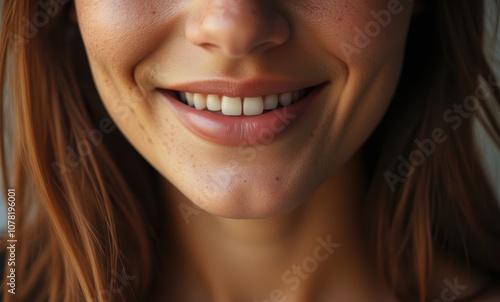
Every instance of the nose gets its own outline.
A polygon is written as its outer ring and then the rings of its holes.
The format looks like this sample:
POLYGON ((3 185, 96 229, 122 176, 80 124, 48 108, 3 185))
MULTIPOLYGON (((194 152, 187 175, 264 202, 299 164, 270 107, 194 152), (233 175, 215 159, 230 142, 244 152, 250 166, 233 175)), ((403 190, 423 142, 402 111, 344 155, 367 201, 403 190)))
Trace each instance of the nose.
POLYGON ((210 51, 217 51, 231 57, 240 57, 257 52, 264 52, 283 44, 289 39, 290 33, 290 27, 286 19, 277 11, 272 9, 264 4, 267 1, 255 0, 203 0, 204 4, 189 20, 186 27, 186 37, 189 42, 210 51))

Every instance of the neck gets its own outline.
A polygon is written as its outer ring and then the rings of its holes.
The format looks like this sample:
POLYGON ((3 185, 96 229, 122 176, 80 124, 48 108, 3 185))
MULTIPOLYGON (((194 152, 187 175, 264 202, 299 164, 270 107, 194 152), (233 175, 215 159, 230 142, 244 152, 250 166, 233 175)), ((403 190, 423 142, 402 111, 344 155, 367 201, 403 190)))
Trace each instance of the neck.
MULTIPOLYGON (((201 281, 215 301, 234 301, 244 299, 280 301, 278 297, 282 295, 294 301, 311 301, 322 290, 317 288, 323 286, 331 288, 333 283, 337 289, 335 296, 348 298, 345 293, 362 293, 361 287, 367 290, 367 280, 376 279, 371 259, 361 227, 361 202, 364 190, 362 157, 359 153, 351 159, 316 190, 305 203, 288 214, 275 218, 245 220, 221 218, 202 211, 192 217, 188 225, 182 218, 177 220, 177 225, 184 240, 182 244, 191 264, 195 264, 198 269, 198 276, 203 276, 201 281)), ((168 183, 166 186, 169 199, 185 204, 189 204, 185 197, 168 183)))

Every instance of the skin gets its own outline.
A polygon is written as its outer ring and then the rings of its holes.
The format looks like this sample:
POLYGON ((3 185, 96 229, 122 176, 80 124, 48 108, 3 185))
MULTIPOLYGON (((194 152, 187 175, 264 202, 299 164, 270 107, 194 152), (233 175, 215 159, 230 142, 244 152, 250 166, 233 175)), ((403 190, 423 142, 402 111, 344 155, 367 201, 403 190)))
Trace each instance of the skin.
POLYGON ((373 130, 390 102, 399 77, 407 29, 411 14, 411 2, 400 3, 403 9, 365 48, 349 56, 340 46, 342 42, 354 45, 355 27, 364 28, 366 23, 375 19, 369 12, 387 9, 387 1, 334 1, 274 1, 272 5, 256 1, 106 1, 76 0, 77 17, 97 88, 108 111, 126 137, 147 160, 192 202, 204 210, 215 215, 234 218, 264 218, 283 214, 303 203, 315 189, 358 150, 373 130), (262 149, 251 159, 237 148, 222 147, 195 136, 181 124, 156 89, 189 80, 224 76, 238 79, 268 77, 330 83, 310 115, 283 139, 262 149), (255 46, 270 41, 275 44, 261 48, 255 46), (253 8, 257 16, 247 15, 253 8))
POLYGON ((367 23, 375 20, 371 13, 387 9, 388 0, 361 1, 297 0, 290 1, 206 0, 183 1, 75 0, 76 18, 81 31, 97 89, 108 112, 132 145, 165 177, 165 198, 173 209, 171 215, 184 239, 179 245, 186 255, 186 263, 194 267, 194 271, 177 275, 178 284, 165 287, 172 298, 172 288, 180 289, 177 301, 215 301, 270 300, 273 289, 280 289, 289 301, 319 301, 319 292, 329 301, 395 301, 379 277, 360 226, 360 204, 364 188, 362 159, 358 151, 379 122, 390 102, 398 82, 404 52, 405 40, 413 9, 413 1, 400 1, 401 12, 392 15, 390 23, 355 53, 346 52, 345 45, 356 45, 356 28, 364 29, 367 23), (250 159, 236 147, 223 147, 196 136, 182 125, 156 89, 185 81, 216 77, 223 76, 240 80, 267 77, 329 83, 307 117, 303 119, 281 140, 264 146, 250 159), (341 246, 294 290, 280 279, 282 274, 311 255, 317 245, 315 238, 328 235, 341 246), (191 211, 188 216, 178 208, 179 203, 191 211))

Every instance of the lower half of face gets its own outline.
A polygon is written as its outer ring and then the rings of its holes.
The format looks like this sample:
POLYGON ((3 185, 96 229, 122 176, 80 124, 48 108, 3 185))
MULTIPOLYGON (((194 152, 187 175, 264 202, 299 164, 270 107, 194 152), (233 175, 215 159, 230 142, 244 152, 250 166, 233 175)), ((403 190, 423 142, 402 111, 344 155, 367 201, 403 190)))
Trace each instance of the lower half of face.
POLYGON ((412 1, 382 0, 370 1, 286 0, 265 4, 261 1, 241 0, 156 1, 76 0, 76 10, 79 24, 95 82, 103 102, 111 116, 132 145, 174 186, 196 205, 214 215, 236 218, 259 218, 283 214, 304 202, 314 190, 348 160, 361 147, 382 117, 395 91, 401 67, 412 1))

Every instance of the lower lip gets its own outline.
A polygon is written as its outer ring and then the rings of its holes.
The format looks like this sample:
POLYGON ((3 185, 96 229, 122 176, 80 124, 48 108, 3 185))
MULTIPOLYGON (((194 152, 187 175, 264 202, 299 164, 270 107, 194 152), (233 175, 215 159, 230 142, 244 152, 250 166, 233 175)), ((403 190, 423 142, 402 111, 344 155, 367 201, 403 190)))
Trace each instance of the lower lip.
POLYGON ((295 103, 289 106, 276 109, 260 115, 252 116, 227 116, 215 114, 205 110, 198 110, 183 103, 178 100, 173 91, 161 90, 160 91, 167 101, 182 123, 195 134, 216 144, 228 146, 238 146, 259 145, 268 144, 284 136, 301 118, 307 114, 308 110, 321 93, 326 84, 322 84, 315 87, 307 96, 295 103))

